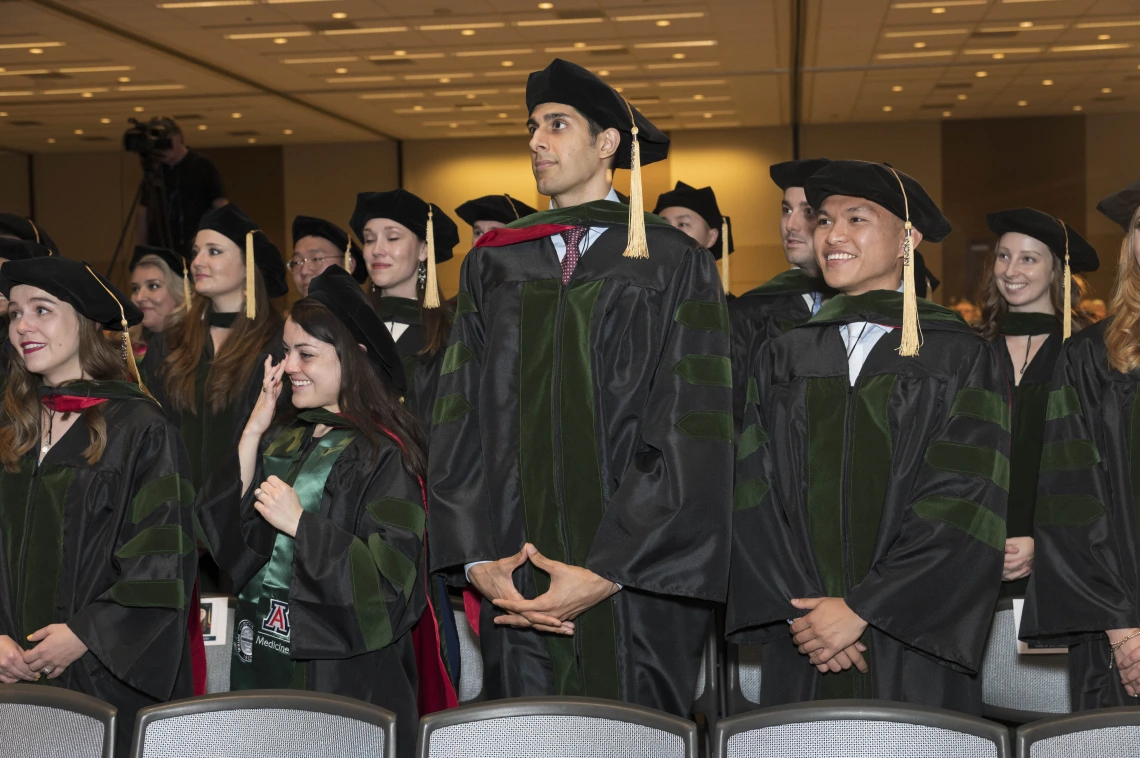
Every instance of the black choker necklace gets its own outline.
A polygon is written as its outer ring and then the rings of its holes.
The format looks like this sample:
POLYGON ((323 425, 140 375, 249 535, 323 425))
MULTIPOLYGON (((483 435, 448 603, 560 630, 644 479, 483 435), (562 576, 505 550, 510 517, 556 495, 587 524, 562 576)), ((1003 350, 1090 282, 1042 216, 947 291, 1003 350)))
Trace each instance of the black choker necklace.
POLYGON ((207 312, 207 321, 210 327, 231 328, 239 314, 237 312, 229 313, 223 313, 212 311, 207 312))

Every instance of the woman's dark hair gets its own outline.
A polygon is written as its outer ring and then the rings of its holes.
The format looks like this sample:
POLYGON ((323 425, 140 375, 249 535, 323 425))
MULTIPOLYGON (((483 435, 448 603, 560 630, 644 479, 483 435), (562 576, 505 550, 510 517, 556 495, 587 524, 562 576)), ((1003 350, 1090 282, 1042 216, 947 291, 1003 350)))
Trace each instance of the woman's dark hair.
POLYGON ((418 419, 403 405, 397 392, 382 376, 379 367, 371 360, 345 325, 325 305, 306 297, 293 305, 289 318, 308 334, 317 340, 333 346, 341 365, 341 384, 338 401, 341 414, 370 444, 374 453, 378 458, 381 438, 389 438, 387 431, 398 440, 405 470, 422 481, 426 476, 426 435, 418 419))

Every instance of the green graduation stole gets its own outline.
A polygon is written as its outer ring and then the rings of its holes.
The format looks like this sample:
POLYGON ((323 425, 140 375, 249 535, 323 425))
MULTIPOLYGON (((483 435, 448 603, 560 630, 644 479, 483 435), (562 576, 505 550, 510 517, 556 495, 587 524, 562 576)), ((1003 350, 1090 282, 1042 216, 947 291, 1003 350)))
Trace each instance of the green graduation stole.
MULTIPOLYGON (((295 539, 278 532, 269 561, 240 592, 237 605, 232 653, 231 690, 256 689, 305 688, 305 668, 290 657, 289 601, 295 539)), ((299 422, 280 433, 267 448, 262 457, 265 478, 275 475, 294 488, 305 512, 318 513, 326 481, 336 460, 357 435, 354 429, 344 427, 344 420, 326 411, 309 411, 299 414, 299 422), (300 457, 316 423, 335 425, 306 456, 300 457)))

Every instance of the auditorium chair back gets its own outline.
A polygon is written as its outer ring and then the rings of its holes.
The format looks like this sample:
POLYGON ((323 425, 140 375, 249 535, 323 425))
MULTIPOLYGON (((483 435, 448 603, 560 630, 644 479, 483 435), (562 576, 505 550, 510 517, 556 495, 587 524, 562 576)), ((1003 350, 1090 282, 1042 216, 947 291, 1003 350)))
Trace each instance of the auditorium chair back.
POLYGON ((98 699, 62 688, 42 685, 11 684, 0 686, 0 758, 111 758, 113 750, 117 708, 98 699))
POLYGON ((1017 731, 1016 745, 1018 758, 1104 758, 1114 756, 1136 756, 1140 750, 1140 710, 1132 706, 1092 710, 1039 721, 1020 727, 1017 731))

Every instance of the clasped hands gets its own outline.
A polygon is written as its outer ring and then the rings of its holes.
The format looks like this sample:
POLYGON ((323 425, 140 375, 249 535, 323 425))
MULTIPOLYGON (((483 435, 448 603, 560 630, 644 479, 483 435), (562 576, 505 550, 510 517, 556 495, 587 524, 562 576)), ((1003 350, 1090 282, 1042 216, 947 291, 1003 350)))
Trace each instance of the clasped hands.
MULTIPOLYGON (((1140 636, 1136 636, 1126 640, 1113 654, 1116 667, 1127 694, 1131 697, 1137 697, 1140 693, 1140 636)), ((1114 644, 1128 637, 1139 630, 1135 628, 1107 630, 1107 634, 1110 644, 1114 644)))
POLYGON ((474 565, 468 572, 469 580, 481 594, 507 613, 494 619, 495 624, 572 636, 574 633, 573 619, 618 591, 618 585, 597 575, 590 570, 546 558, 532 544, 527 543, 519 553, 500 560, 474 565), (548 592, 528 601, 516 588, 512 579, 513 572, 528 561, 551 577, 548 592))
POLYGON ((0 683, 11 684, 23 681, 37 681, 42 674, 50 679, 57 678, 74 662, 88 651, 87 647, 66 624, 50 624, 28 636, 29 641, 38 643, 31 649, 26 651, 10 636, 0 635, 0 683))
POLYGON ((843 598, 823 597, 790 600, 795 608, 809 611, 806 615, 795 620, 790 627, 793 641, 800 653, 810 656, 808 661, 822 673, 837 673, 855 666, 861 673, 867 673, 869 669, 862 655, 868 649, 859 640, 868 623, 849 608, 843 598))

